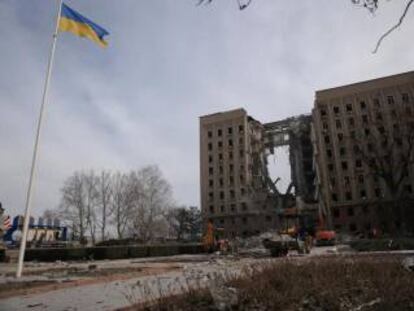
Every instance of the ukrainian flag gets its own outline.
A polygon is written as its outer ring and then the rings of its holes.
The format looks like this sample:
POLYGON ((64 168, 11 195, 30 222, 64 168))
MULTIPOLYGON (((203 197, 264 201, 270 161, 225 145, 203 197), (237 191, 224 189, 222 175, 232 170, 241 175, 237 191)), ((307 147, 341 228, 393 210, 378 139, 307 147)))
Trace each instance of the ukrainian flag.
POLYGON ((107 42, 102 38, 105 36, 110 34, 106 30, 101 27, 67 6, 66 4, 62 3, 61 13, 59 21, 59 30, 62 31, 72 32, 72 33, 81 37, 85 37, 97 43, 102 47, 107 47, 107 42))

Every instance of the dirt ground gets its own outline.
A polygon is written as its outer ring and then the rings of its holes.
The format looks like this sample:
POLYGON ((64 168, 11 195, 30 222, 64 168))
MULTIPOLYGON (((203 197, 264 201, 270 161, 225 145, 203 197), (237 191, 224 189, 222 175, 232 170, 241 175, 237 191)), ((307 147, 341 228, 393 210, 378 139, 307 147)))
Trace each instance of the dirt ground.
POLYGON ((121 281, 144 276, 154 275, 154 276, 174 271, 180 271, 184 267, 186 263, 207 260, 202 256, 189 256, 181 258, 176 258, 173 256, 166 258, 156 258, 144 260, 123 260, 101 261, 74 262, 70 263, 59 262, 51 263, 26 263, 22 279, 18 281, 14 279, 15 271, 15 264, 0 264, 0 274, 2 278, 0 282, 0 299, 23 295, 28 295, 47 292, 60 289, 109 282, 116 280, 121 281))

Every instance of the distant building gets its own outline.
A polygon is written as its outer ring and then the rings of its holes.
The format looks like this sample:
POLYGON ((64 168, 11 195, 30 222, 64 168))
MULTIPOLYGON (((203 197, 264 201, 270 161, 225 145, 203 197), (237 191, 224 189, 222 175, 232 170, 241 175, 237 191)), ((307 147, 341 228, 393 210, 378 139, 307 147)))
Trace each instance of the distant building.
POLYGON ((387 77, 324 90, 317 91, 313 113, 313 121, 315 156, 317 166, 319 201, 321 207, 329 217, 335 230, 356 233, 366 233, 376 229, 387 231, 398 231, 404 226, 407 215, 404 211, 394 209, 386 214, 387 202, 391 204, 398 199, 406 199, 412 197, 414 182, 414 165, 401 166, 407 155, 413 161, 414 133, 413 115, 414 111, 414 71, 387 77), (398 191, 392 194, 387 182, 394 178, 397 182, 401 179, 398 191), (378 173, 386 173, 387 178, 382 178, 378 173), (382 171, 377 170, 380 165, 382 171))
POLYGON ((264 187, 263 172, 257 162, 264 162, 263 143, 263 127, 261 123, 248 116, 244 108, 230 111, 212 114, 200 117, 200 167, 201 201, 203 220, 212 220, 216 228, 222 228, 225 236, 245 236, 258 233, 270 228, 275 228, 277 223, 275 210, 271 210, 266 203, 266 193, 264 187))
POLYGON ((220 228, 226 237, 245 236, 259 233, 268 230, 278 229, 279 221, 279 216, 283 209, 289 205, 295 205, 295 200, 292 194, 288 195, 279 193, 269 175, 267 164, 267 155, 274 152, 274 148, 286 145, 290 146, 290 160, 292 164, 291 171, 296 193, 306 202, 314 201, 314 179, 312 160, 313 151, 310 136, 310 116, 295 117, 273 123, 263 124, 248 115, 244 109, 238 109, 200 117, 200 167, 201 203, 204 222, 212 220, 216 228, 220 228))

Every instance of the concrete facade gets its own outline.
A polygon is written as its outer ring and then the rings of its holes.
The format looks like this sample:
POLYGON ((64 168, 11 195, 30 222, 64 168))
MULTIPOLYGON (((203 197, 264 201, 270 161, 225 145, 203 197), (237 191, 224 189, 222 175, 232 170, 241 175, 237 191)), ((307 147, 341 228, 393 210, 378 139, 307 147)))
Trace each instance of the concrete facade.
MULTIPOLYGON (((392 222, 391 226, 398 230, 404 221, 403 215, 393 215, 390 219, 380 217, 384 202, 391 201, 393 197, 384 179, 378 176, 370 161, 384 161, 384 170, 388 169, 385 159, 388 159, 389 165, 395 165, 393 173, 390 169, 390 178, 394 178, 395 171, 400 169, 397 157, 406 154, 407 148, 411 148, 404 139, 398 139, 414 130, 413 116, 414 82, 414 72, 405 73, 316 92, 313 114, 313 135, 316 169, 318 178, 317 185, 320 206, 332 221, 334 230, 355 233, 366 233, 374 229, 385 230, 388 220, 392 222), (388 151, 389 158, 384 158, 388 151)), ((408 196, 412 196, 414 184, 414 171, 412 165, 405 169, 407 175, 399 190, 399 196, 403 192, 408 196)))
POLYGON ((243 108, 230 111, 217 113, 200 117, 200 166, 201 204, 204 221, 211 220, 216 228, 222 228, 225 237, 244 236, 256 234, 265 230, 276 228, 277 222, 276 212, 269 202, 262 168, 264 164, 263 125, 249 116, 243 108))

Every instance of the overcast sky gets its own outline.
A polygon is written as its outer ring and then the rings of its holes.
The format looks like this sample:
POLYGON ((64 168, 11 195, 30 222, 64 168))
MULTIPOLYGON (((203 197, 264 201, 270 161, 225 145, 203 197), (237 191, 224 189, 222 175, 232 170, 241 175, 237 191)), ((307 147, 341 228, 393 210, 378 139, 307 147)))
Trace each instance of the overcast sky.
MULTIPOLYGON (((103 49, 90 41, 65 33, 59 36, 49 104, 43 130, 34 198, 34 213, 38 215, 45 209, 58 206, 62 182, 76 170, 89 169, 110 169, 129 170, 156 163, 172 185, 177 202, 188 205, 199 205, 199 167, 198 116, 243 106, 250 115, 263 122, 271 121, 311 111, 315 90, 411 70, 414 66, 414 50, 412 38, 414 34, 414 9, 410 12, 402 28, 385 41, 377 55, 371 54, 377 39, 384 30, 398 19, 403 1, 381 1, 383 6, 373 17, 364 9, 353 6, 349 0, 303 0, 299 1, 255 0, 249 8, 240 13, 234 0, 217 0, 210 6, 195 6, 196 0, 67 0, 66 3, 108 30, 109 48, 103 49)), ((0 200, 11 215, 23 213, 35 128, 42 92, 56 8, 56 0, 0 0, 0 145, 0 200)), ((287 180, 288 170, 285 163, 280 169, 280 174, 287 180)))

